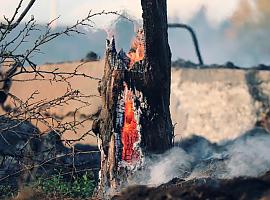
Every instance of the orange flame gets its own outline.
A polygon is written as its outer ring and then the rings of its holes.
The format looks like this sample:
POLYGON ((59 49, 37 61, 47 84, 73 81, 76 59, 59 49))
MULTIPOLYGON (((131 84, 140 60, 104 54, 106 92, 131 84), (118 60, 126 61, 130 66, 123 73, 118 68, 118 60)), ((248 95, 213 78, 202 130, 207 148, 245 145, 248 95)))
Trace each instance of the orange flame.
POLYGON ((123 146, 122 156, 122 160, 124 160, 127 162, 131 163, 138 160, 139 158, 139 152, 135 150, 134 149, 134 144, 138 141, 139 137, 139 134, 137 128, 137 123, 134 114, 133 101, 129 92, 127 96, 125 103, 124 126, 123 124, 122 134, 122 138, 121 138, 123 146))
POLYGON ((139 29, 136 36, 131 45, 131 48, 128 54, 127 55, 130 59, 130 63, 129 67, 132 67, 134 64, 135 63, 143 60, 144 58, 144 34, 143 29, 139 29))
MULTIPOLYGON (((122 129, 121 140, 123 145, 122 154, 122 160, 123 160, 129 163, 133 163, 139 160, 140 152, 134 149, 134 145, 138 142, 139 138, 139 133, 137 129, 137 122, 135 118, 134 108, 133 103, 132 92, 128 90, 126 85, 124 90, 128 92, 127 93, 125 101, 124 120, 124 124, 122 129)), ((143 29, 140 29, 137 33, 137 34, 131 45, 131 49, 127 55, 130 59, 129 68, 131 68, 134 64, 135 63, 143 60, 144 58, 144 34, 143 29)))

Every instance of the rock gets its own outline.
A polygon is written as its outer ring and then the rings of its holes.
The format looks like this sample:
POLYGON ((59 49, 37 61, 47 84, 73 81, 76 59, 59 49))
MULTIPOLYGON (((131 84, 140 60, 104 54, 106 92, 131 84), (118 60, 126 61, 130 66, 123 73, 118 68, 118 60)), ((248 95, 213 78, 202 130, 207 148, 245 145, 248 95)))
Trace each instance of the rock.
POLYGON ((42 155, 44 161, 48 160, 45 165, 46 167, 39 170, 40 175, 45 172, 48 174, 52 174, 59 170, 70 171, 75 166, 76 170, 93 169, 97 172, 100 164, 100 153, 97 147, 95 146, 80 144, 75 144, 74 147, 66 147, 62 142, 61 138, 58 133, 53 131, 43 136, 43 145, 42 147, 43 151, 42 155))
POLYGON ((36 174, 36 170, 35 165, 40 158, 40 154, 42 143, 39 130, 35 127, 29 122, 12 119, 2 116, 0 118, 0 180, 0 184, 7 185, 13 187, 17 187, 22 186, 22 183, 26 183, 32 180, 32 179, 36 174))
MULTIPOLYGON (((30 122, 10 119, 2 116, 0 120, 0 179, 20 171, 25 165, 32 166, 43 163, 37 168, 30 169, 30 173, 34 176, 44 175, 44 172, 48 176, 61 171, 69 172, 75 167, 78 171, 86 169, 93 169, 97 178, 97 169, 99 168, 100 156, 99 150, 94 146, 78 144, 74 145, 74 150, 65 146, 62 142, 59 134, 53 131, 42 136, 37 128, 33 126, 30 122)), ((21 181, 32 181, 23 173, 19 173, 15 176, 12 176, 8 179, 3 179, 5 184, 9 184, 16 186, 17 181, 22 179, 20 177, 25 179, 21 181)))
POLYGON ((0 141, 0 159, 1 157, 0 169, 2 172, 6 170, 12 170, 12 171, 20 169, 19 164, 20 162, 24 162, 26 157, 30 157, 33 159, 37 158, 39 153, 41 149, 41 139, 40 135, 39 130, 30 123, 25 121, 13 120, 6 117, 0 116, 0 136, 1 134, 0 141))

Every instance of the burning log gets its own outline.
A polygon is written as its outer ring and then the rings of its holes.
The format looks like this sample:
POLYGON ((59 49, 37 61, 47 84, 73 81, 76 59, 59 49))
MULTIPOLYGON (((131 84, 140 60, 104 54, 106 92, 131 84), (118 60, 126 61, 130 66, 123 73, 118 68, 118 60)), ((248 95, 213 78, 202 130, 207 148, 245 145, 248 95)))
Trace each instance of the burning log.
POLYGON ((142 167, 145 155, 152 153, 161 153, 168 149, 172 146, 172 126, 169 109, 170 95, 170 77, 171 55, 168 43, 167 30, 166 1, 160 0, 156 1, 148 0, 142 1, 144 24, 143 30, 141 28, 132 44, 130 52, 126 54, 121 50, 117 52, 115 46, 115 40, 107 41, 106 58, 104 71, 104 75, 99 85, 99 91, 102 98, 102 109, 99 118, 93 122, 93 131, 100 137, 101 162, 99 194, 104 196, 104 193, 109 191, 114 192, 118 189, 127 184, 129 176, 138 169, 142 167))

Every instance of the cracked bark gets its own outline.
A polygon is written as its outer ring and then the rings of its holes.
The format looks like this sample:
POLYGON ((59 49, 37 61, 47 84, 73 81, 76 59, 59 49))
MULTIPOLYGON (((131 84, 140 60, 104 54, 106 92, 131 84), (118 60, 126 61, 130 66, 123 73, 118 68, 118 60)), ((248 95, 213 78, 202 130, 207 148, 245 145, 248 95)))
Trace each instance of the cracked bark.
MULTIPOLYGON (((169 107, 170 101, 171 67, 171 54, 168 42, 167 25, 167 10, 166 0, 142 0, 141 3, 143 11, 143 26, 145 37, 145 53, 143 61, 135 64, 132 70, 128 68, 122 52, 117 53, 114 46, 114 40, 110 43, 106 53, 106 60, 105 64, 104 75, 100 83, 99 90, 102 97, 102 110, 98 119, 93 123, 93 130, 100 136, 101 159, 101 163, 99 191, 99 195, 104 194, 109 191, 114 191, 120 188, 120 185, 125 185, 129 174, 138 169, 128 167, 129 163, 124 165, 120 155, 123 147, 117 138, 119 133, 121 138, 122 127, 118 127, 119 116, 117 113, 119 109, 119 99, 123 98, 123 91, 125 91, 125 85, 132 94, 134 102, 134 109, 137 113, 139 126, 137 128, 140 135, 139 145, 140 149, 140 159, 148 154, 157 153, 162 153, 172 146, 172 136, 173 128, 171 120, 169 107)), ((140 161, 139 165, 143 165, 140 161)), ((120 115, 120 118, 125 116, 120 115)))

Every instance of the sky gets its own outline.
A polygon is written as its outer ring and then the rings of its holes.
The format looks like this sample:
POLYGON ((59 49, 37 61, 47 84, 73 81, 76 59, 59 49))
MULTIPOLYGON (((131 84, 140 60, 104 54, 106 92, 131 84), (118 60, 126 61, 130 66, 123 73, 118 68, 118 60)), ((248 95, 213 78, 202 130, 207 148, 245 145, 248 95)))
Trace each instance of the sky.
MULTIPOLYGON (((69 24, 73 24, 78 19, 80 19, 86 16, 91 9, 94 12, 98 12, 103 10, 110 11, 120 11, 125 10, 134 17, 140 19, 141 17, 141 11, 140 0, 37 0, 26 19, 30 19, 30 15, 34 15, 36 20, 41 23, 46 23, 59 16, 61 17, 57 22, 58 25, 69 24)), ((232 15, 232 14, 238 6, 239 0, 167 0, 168 8, 168 14, 169 18, 181 18, 182 21, 188 21, 197 11, 203 7, 205 8, 207 17, 213 26, 218 24, 232 15)), ((15 8, 19 1, 20 0, 0 0, 1 5, 0 10, 1 21, 4 15, 8 17, 12 16, 15 8)), ((108 25, 115 16, 102 16, 94 19, 97 29, 108 25)), ((24 5, 26 5, 29 0, 24 0, 24 5)))
MULTIPOLYGON (((185 23, 191 25, 196 32, 200 46, 201 52, 205 63, 210 64, 217 63, 222 64, 228 61, 231 61, 240 66, 254 66, 262 63, 270 65, 270 42, 269 38, 270 30, 269 26, 270 6, 269 0, 167 0, 168 8, 168 21, 172 23, 185 23)), ((142 11, 140 4, 141 0, 37 0, 24 20, 29 20, 33 14, 38 23, 47 23, 56 18, 59 17, 55 26, 69 25, 74 24, 78 20, 86 17, 91 9, 92 13, 104 11, 115 11, 120 13, 125 10, 130 15, 132 20, 141 19, 142 11)), ((90 49, 102 56, 104 52, 104 40, 113 34, 117 37, 121 31, 121 37, 117 38, 117 43, 127 51, 134 33, 134 29, 129 27, 130 23, 123 25, 120 32, 115 31, 112 22, 119 16, 115 15, 103 15, 92 19, 94 28, 86 29, 86 26, 82 27, 88 32, 86 38, 74 38, 67 42, 65 37, 58 39, 59 43, 47 48, 45 52, 50 53, 49 58, 43 57, 52 62, 81 59, 90 49), (70 50, 75 44, 78 45, 75 52, 70 50), (65 48, 56 51, 57 47, 65 48), (61 57, 59 52, 63 52, 63 57, 61 57), (51 52, 53 48, 56 52, 51 52), (132 29, 129 35, 129 29, 132 29), (69 48, 68 52, 64 51, 69 48)), ((190 36, 186 31, 169 29, 169 43, 172 51, 173 59, 182 58, 193 62, 197 62, 197 58, 194 52, 194 47, 190 36)), ((0 22, 3 21, 3 16, 10 18, 14 12, 20 0, 0 0, 0 22)), ((30 0, 24 0, 23 9, 30 0)))

